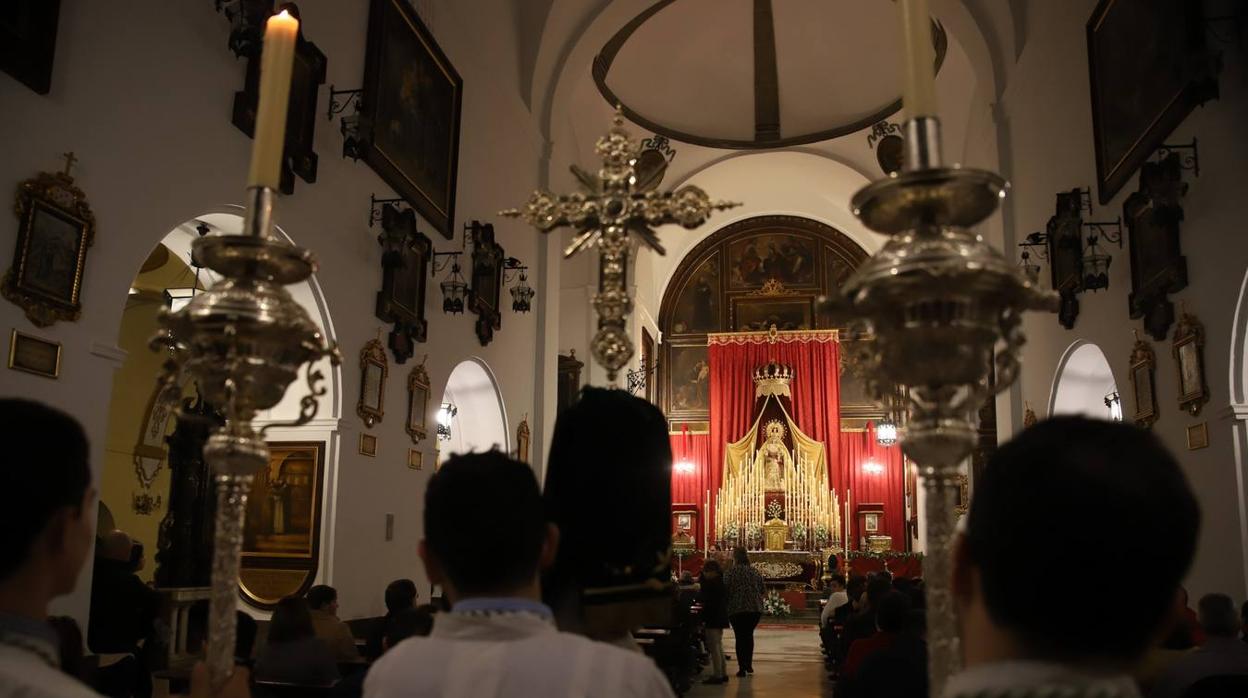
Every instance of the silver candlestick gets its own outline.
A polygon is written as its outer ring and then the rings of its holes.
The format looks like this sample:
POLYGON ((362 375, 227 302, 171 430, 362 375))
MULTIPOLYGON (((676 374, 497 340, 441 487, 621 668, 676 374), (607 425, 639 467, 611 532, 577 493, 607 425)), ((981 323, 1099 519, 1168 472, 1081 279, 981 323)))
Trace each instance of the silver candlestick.
POLYGON ((863 264, 830 301, 831 310, 855 321, 871 342, 858 342, 878 400, 898 400, 906 415, 899 436, 904 453, 917 464, 924 486, 927 553, 924 568, 928 624, 930 695, 940 695, 945 682, 959 667, 958 635, 951 589, 951 544, 954 532, 958 466, 970 455, 976 441, 975 414, 984 401, 1016 380, 1023 337, 1020 314, 1027 310, 1057 311, 1058 295, 1038 288, 970 228, 990 216, 1007 193, 1008 183, 993 172, 942 165, 938 119, 923 116, 906 122, 906 164, 901 172, 862 188, 852 199, 852 209, 868 228, 892 236, 881 250, 863 264), (995 363, 996 383, 989 377, 995 363))
POLYGON ((305 363, 308 394, 301 401, 300 416, 289 425, 307 424, 316 414, 319 397, 325 394, 322 372, 314 369, 315 362, 327 356, 335 365, 341 360, 337 347, 328 345, 306 310, 293 299, 284 286, 308 279, 317 267, 311 253, 272 236, 275 193, 268 187, 250 187, 244 229, 240 235, 202 237, 194 242, 193 259, 224 277, 177 312, 161 314, 162 330, 152 344, 171 353, 164 378, 168 385, 178 385, 180 372, 188 373, 207 402, 224 411, 225 423, 210 435, 204 448, 204 457, 214 470, 218 494, 216 513, 207 659, 213 690, 219 690, 233 672, 239 560, 247 500, 254 474, 268 464, 268 449, 261 429, 258 433, 250 424, 257 412, 277 406, 305 363))

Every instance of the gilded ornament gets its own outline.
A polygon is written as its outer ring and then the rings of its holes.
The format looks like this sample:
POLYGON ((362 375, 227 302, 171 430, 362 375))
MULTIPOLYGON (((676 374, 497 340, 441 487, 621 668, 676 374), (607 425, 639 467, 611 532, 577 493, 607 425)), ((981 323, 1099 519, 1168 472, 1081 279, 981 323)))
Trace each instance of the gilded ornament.
POLYGON ((704 223, 713 211, 729 209, 740 204, 713 200, 702 190, 690 184, 673 192, 656 192, 638 184, 634 167, 639 153, 638 145, 625 128, 622 114, 617 109, 612 128, 596 143, 596 153, 602 158, 602 168, 594 175, 574 165, 571 169, 584 191, 567 195, 558 195, 539 189, 522 208, 503 211, 501 215, 521 218, 545 234, 563 225, 575 228, 579 231, 564 252, 565 259, 585 248, 597 245, 600 251, 599 288, 592 303, 598 316, 598 331, 591 343, 591 352, 613 382, 634 354, 633 343, 626 329, 633 302, 626 289, 631 236, 636 236, 659 255, 666 254, 652 227, 675 223, 692 230, 704 223))

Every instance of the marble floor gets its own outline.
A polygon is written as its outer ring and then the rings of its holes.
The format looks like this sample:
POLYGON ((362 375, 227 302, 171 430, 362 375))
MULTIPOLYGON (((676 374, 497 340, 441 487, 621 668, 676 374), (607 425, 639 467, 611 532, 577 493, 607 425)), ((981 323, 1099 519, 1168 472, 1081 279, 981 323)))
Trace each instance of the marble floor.
POLYGON ((805 697, 832 696, 831 684, 826 678, 817 630, 811 627, 763 627, 755 631, 754 676, 736 678, 735 640, 730 629, 726 630, 724 636, 725 651, 734 658, 728 661, 729 683, 722 685, 703 686, 700 681, 686 694, 687 698, 749 697, 758 698, 805 697))

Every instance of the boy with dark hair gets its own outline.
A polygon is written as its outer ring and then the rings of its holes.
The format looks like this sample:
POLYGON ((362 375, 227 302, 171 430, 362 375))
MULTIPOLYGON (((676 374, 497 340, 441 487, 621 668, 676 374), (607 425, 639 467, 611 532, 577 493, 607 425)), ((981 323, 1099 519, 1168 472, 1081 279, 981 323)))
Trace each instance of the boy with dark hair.
MULTIPOLYGON (((5 449, 0 465, 0 528, 5 534, 5 544, 0 546, 0 696, 22 696, 26 698, 97 698, 97 694, 60 670, 59 636, 47 623, 48 607, 53 598, 73 592, 81 567, 92 550, 95 491, 91 484, 88 441, 82 428, 73 417, 41 404, 21 399, 0 399, 0 440, 5 449)), ((247 670, 239 670, 223 691, 224 696, 247 696, 247 670)), ((192 697, 209 695, 204 666, 197 666, 192 681, 192 697)))
POLYGON ((1180 608, 1180 583, 1192 560, 1199 526, 1199 507, 1179 466, 1154 436, 1131 425, 1065 416, 1037 424, 997 450, 977 482, 964 533, 955 549, 954 592, 960 622, 965 671, 948 682, 945 696, 995 695, 1007 691, 1113 698, 1138 694, 1126 672, 1163 633, 1180 608), (1052 594, 1050 570, 1078 570, 1086 586, 1079 594, 1052 594), (1124 586, 1118 582, 1120 559, 1149 559, 1151 571, 1124 586), (1088 543, 1083 513, 1097 511, 1098 536, 1116 543, 1113 557, 1088 543))
POLYGON ((591 696, 672 696, 668 682, 648 657, 557 630, 549 607, 541 603, 540 572, 554 560, 559 540, 559 529, 547 523, 537 482, 529 467, 497 451, 453 456, 430 478, 425 497, 425 537, 418 547, 430 581, 441 586, 453 605, 449 612, 438 614, 430 636, 409 638, 385 653, 367 674, 364 695, 371 698, 423 695, 474 696, 529 695, 591 696), (491 553, 482 553, 481 542, 490 542, 491 553))

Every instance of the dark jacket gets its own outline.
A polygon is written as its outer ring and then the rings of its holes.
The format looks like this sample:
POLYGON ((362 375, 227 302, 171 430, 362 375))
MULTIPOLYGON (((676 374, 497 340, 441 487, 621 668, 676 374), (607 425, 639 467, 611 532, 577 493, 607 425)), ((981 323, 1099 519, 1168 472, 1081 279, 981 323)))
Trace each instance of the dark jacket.
POLYGON ((702 619, 707 628, 725 628, 729 626, 727 606, 727 590, 722 577, 711 579, 703 579, 698 599, 702 606, 702 619))
POLYGON ((156 591, 146 585, 133 573, 129 562, 98 558, 94 565, 87 643, 92 652, 99 654, 118 654, 135 652, 139 641, 150 635, 159 607, 159 597, 156 591))

